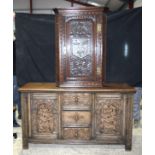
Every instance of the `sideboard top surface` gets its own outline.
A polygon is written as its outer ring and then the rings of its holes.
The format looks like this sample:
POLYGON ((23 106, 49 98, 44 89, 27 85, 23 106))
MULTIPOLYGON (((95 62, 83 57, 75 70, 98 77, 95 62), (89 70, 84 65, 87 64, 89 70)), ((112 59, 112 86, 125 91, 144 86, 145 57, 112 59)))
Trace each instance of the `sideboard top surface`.
POLYGON ((67 92, 65 91, 72 92, 95 92, 93 91, 98 92, 116 92, 131 93, 135 93, 135 91, 134 87, 129 86, 125 84, 104 84, 102 88, 61 88, 56 86, 56 83, 41 83, 31 82, 33 83, 28 83, 19 88, 19 91, 22 92, 42 92, 46 91, 51 92, 51 91, 58 92, 67 92))

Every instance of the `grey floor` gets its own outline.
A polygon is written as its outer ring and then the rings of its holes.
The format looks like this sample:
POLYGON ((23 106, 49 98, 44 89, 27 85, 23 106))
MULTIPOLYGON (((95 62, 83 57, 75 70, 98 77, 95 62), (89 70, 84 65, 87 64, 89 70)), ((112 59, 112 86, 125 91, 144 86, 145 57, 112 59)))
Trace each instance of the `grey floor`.
MULTIPOLYGON (((22 150, 22 142, 21 127, 17 128, 13 128, 14 132, 17 132, 18 136, 18 138, 13 140, 13 151, 14 155, 141 155, 142 153, 142 132, 141 127, 137 128, 133 128, 133 146, 132 151, 125 151, 124 146, 125 145, 65 145, 47 144, 29 144, 29 149, 27 150, 22 150)), ((21 124, 21 122, 22 121, 18 120, 19 124, 21 124)))

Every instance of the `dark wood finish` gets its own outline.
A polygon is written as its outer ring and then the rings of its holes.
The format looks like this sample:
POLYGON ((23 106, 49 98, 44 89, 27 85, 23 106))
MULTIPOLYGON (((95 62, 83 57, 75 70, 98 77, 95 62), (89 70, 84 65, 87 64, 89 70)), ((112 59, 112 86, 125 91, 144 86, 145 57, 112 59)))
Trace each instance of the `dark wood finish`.
POLYGON ((89 7, 80 8, 60 9, 55 10, 56 16, 56 39, 57 43, 56 54, 56 59, 57 65, 56 63, 57 79, 57 86, 62 87, 102 87, 104 80, 105 72, 105 41, 106 18, 103 14, 103 8, 89 7))
POLYGON ((133 93, 135 92, 134 88, 130 87, 126 85, 107 85, 102 88, 58 88, 55 83, 29 83, 18 89, 21 93, 22 103, 22 114, 23 144, 23 148, 27 150, 29 142, 36 143, 47 143, 70 144, 124 144, 126 149, 129 150, 131 149, 132 139, 132 103, 133 93))
POLYGON ((18 89, 21 93, 22 111, 23 148, 27 150, 29 142, 38 143, 48 143, 71 144, 124 144, 126 149, 127 150, 131 150, 132 140, 132 103, 133 93, 135 92, 134 88, 130 87, 125 84, 105 84, 105 49, 106 19, 103 13, 103 8, 92 7, 84 8, 55 9, 56 17, 56 63, 56 75, 57 83, 29 83, 18 89))
POLYGON ((30 0, 30 14, 34 13, 33 12, 33 0, 30 0))
POLYGON ((23 143, 23 149, 27 149, 28 147, 28 136, 29 138, 28 133, 28 128, 30 124, 28 122, 28 109, 29 97, 29 93, 22 93, 21 96, 21 102, 22 110, 21 108, 22 112, 22 139, 23 137, 22 141, 23 139, 22 145, 23 143))
POLYGON ((133 9, 134 7, 134 0, 130 0, 129 2, 128 0, 128 5, 129 9, 133 9))
POLYGON ((133 119, 132 115, 133 107, 133 103, 131 99, 132 99, 130 94, 129 94, 125 96, 126 104, 126 110, 125 108, 126 113, 125 118, 126 116, 126 123, 125 121, 126 125, 125 123, 126 127, 126 132, 125 130, 126 134, 125 132, 126 135, 125 144, 125 149, 127 150, 131 150, 132 148, 132 127, 133 119))

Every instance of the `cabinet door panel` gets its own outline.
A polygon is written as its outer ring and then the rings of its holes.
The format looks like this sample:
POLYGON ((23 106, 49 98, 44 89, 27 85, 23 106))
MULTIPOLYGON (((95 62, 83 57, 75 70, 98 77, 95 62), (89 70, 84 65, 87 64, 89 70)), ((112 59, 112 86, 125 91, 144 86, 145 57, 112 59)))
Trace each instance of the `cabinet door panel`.
POLYGON ((32 137, 41 138, 57 138, 58 133, 58 110, 57 95, 55 94, 50 94, 42 93, 40 94, 32 94, 31 99, 31 104, 30 108, 31 112, 31 131, 32 137))
POLYGON ((106 19, 103 15, 103 10, 98 8, 86 8, 84 9, 80 9, 72 10, 72 14, 68 9, 61 9, 56 11, 56 15, 57 47, 56 57, 57 59, 57 82, 58 86, 63 87, 101 87, 104 79, 104 73, 103 64, 105 64, 105 36, 105 31, 106 19))
POLYGON ((113 94, 109 95, 102 94, 98 94, 96 95, 95 104, 95 121, 96 135, 97 139, 103 139, 107 137, 114 138, 122 138, 123 134, 124 121, 123 120, 124 105, 123 100, 120 95, 115 95, 115 93, 113 97, 113 94))

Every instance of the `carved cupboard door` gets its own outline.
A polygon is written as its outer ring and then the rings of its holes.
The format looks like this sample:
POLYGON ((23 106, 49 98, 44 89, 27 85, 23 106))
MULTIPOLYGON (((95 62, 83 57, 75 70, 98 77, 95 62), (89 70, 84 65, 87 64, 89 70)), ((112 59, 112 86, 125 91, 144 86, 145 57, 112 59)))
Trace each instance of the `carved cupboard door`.
POLYGON ((30 110, 31 110, 30 114, 31 122, 29 128, 29 136, 35 138, 41 138, 45 139, 49 138, 52 139, 56 139, 58 135, 58 108, 57 95, 53 93, 49 94, 45 93, 35 93, 31 95, 30 110))
POLYGON ((118 94, 96 94, 95 103, 95 128, 96 138, 110 141, 111 139, 114 143, 114 140, 122 142, 121 141, 123 140, 124 132, 124 119, 125 121, 124 108, 125 104, 123 98, 118 94))
POLYGON ((103 52, 106 45, 103 45, 103 35, 105 35, 105 23, 106 21, 104 16, 103 18, 103 10, 95 8, 83 8, 79 9, 57 9, 56 13, 57 47, 57 82, 60 87, 101 87, 103 80, 104 70, 102 67, 104 63, 105 65, 103 52))

